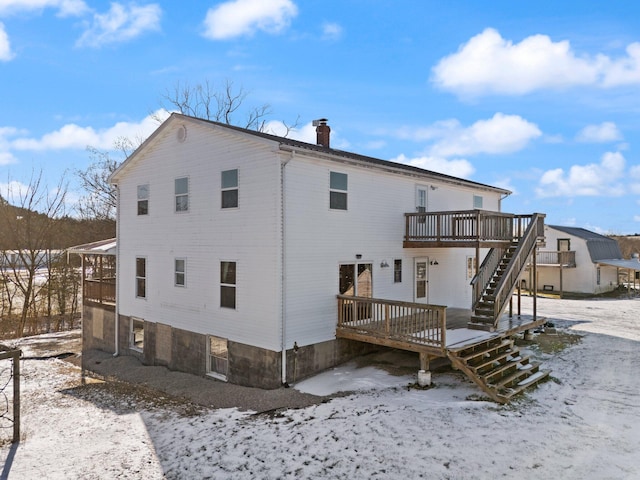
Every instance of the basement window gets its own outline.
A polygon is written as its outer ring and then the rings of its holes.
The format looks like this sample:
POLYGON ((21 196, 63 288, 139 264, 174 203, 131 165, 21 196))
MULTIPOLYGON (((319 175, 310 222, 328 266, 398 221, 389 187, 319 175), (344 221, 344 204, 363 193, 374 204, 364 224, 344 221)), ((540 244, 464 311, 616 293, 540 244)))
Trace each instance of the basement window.
POLYGON ((207 343, 207 356, 208 360, 207 369, 207 374, 215 378, 226 381, 228 373, 228 365, 229 361, 228 356, 228 343, 227 339, 209 335, 207 343))
POLYGON ((144 320, 131 317, 131 330, 130 334, 131 342, 131 349, 142 352, 144 347, 144 320))

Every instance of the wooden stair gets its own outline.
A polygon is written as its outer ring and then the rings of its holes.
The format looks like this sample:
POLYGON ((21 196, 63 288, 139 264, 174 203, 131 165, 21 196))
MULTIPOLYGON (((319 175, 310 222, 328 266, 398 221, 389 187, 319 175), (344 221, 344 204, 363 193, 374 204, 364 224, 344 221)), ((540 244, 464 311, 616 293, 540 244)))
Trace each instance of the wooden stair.
POLYGON ((517 242, 513 242, 506 250, 502 257, 480 299, 476 304, 468 326, 469 329, 488 331, 495 331, 495 326, 496 315, 495 303, 496 299, 495 292, 517 249, 517 242))
POLYGON ((453 365, 463 372, 487 394, 495 401, 502 404, 508 403, 512 397, 537 384, 549 376, 551 370, 541 370, 540 362, 531 362, 530 357, 520 353, 519 349, 514 343, 514 337, 498 336, 454 350, 448 350, 447 354, 453 365))

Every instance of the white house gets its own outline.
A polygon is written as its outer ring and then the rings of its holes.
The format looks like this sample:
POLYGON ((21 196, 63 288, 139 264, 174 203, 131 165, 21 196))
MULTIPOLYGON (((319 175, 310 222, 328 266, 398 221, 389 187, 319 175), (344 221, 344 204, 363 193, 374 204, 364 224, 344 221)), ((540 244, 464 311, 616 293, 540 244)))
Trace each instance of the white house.
POLYGON ((610 292, 618 287, 620 270, 640 270, 640 263, 635 259, 624 259, 616 240, 582 228, 551 225, 545 225, 546 246, 538 250, 537 258, 538 270, 538 285, 544 290, 566 293, 595 294, 610 292))
MULTIPOLYGON (((446 355, 446 329, 450 328, 455 308, 468 313, 464 321, 499 333, 498 320, 517 281, 504 288, 499 307, 485 298, 492 275, 475 276, 478 269, 494 273, 512 243, 521 241, 516 260, 509 264, 519 275, 540 234, 541 216, 500 214, 502 200, 510 191, 414 167, 332 149, 329 145, 330 130, 325 120, 317 121, 318 141, 315 145, 173 113, 114 173, 110 180, 118 192, 117 241, 117 296, 115 328, 100 327, 100 336, 93 333, 90 312, 86 313, 85 348, 105 347, 104 332, 116 331, 111 348, 119 354, 137 355, 143 362, 247 385, 273 388, 338 364, 377 345, 400 346, 403 341, 414 341, 407 349, 419 352, 426 368, 430 357, 446 355), (394 333, 389 321, 401 319, 421 322, 420 333, 394 333), (374 321, 386 322, 386 332, 372 330, 374 321), (479 311, 480 307, 494 309, 496 314, 479 311), (495 250, 488 264, 485 256, 495 250), (470 308, 477 308, 472 322, 470 308)), ((540 321, 536 319, 519 329, 529 328, 540 321)))

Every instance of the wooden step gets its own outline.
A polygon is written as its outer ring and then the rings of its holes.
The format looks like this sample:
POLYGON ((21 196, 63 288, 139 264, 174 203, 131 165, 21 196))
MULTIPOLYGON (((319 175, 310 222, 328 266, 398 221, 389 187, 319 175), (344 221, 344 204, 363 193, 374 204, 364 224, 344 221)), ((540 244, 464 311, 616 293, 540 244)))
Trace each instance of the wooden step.
POLYGON ((498 343, 492 342, 493 344, 488 343, 487 345, 483 345, 484 348, 468 353, 460 354, 456 355, 463 361, 467 363, 476 358, 484 356, 502 348, 513 348, 513 339, 506 338, 498 343))
POLYGON ((519 383, 517 387, 505 389, 498 394, 504 401, 505 403, 509 401, 512 397, 520 393, 526 389, 532 387, 548 377, 551 371, 549 370, 540 370, 535 374, 519 383))
POLYGON ((541 364, 540 362, 536 362, 530 363, 527 362, 518 367, 516 371, 511 374, 491 383, 494 387, 498 389, 510 387, 512 383, 518 383, 525 378, 530 376, 534 374, 538 371, 541 364))
POLYGON ((512 348, 496 355, 493 355, 488 358, 480 363, 475 365, 468 365, 471 370, 477 374, 481 375, 483 374, 479 373, 482 369, 493 365, 497 363, 500 364, 504 363, 507 356, 518 353, 517 347, 512 348))
POLYGON ((530 356, 517 356, 517 357, 506 362, 498 366, 494 369, 484 373, 482 376, 488 385, 497 385, 508 374, 514 373, 509 370, 517 370, 519 366, 529 364, 530 356))
POLYGON ((496 329, 493 324, 483 323, 478 323, 471 321, 467 323, 467 328, 471 330, 474 330, 490 332, 494 332, 497 330, 496 329))

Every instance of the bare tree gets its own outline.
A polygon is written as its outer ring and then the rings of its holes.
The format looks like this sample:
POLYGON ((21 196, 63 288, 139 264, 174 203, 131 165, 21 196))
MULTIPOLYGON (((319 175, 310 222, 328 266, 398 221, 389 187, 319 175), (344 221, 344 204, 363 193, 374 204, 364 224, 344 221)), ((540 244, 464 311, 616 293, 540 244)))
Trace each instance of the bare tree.
POLYGON ((3 227, 0 239, 0 250, 5 253, 3 263, 11 278, 12 286, 22 301, 19 324, 17 334, 23 336, 29 313, 35 311, 35 299, 39 290, 46 282, 46 276, 42 279, 38 279, 39 269, 46 268, 48 259, 47 251, 51 251, 56 240, 57 230, 56 219, 64 216, 67 187, 62 180, 50 191, 42 181, 42 171, 38 174, 32 173, 30 181, 26 188, 12 189, 12 182, 7 182, 10 187, 8 198, 12 205, 7 202, 0 205, 0 223, 3 227), (12 251, 13 257, 7 258, 6 251, 12 251))
MULTIPOLYGON (((270 104, 244 108, 248 94, 242 87, 236 87, 232 81, 226 79, 219 89, 206 79, 203 83, 192 85, 187 82, 177 83, 160 96, 160 104, 167 111, 177 111, 183 114, 263 132, 267 131, 267 121, 272 112, 270 104), (242 113, 245 120, 238 120, 242 113)), ((85 194, 77 205, 81 218, 115 221, 116 205, 116 192, 108 182, 108 178, 115 170, 144 140, 121 137, 115 142, 113 151, 104 151, 88 145, 87 150, 92 161, 88 168, 77 173, 85 194)), ((294 123, 290 125, 282 121, 287 136, 291 130, 298 126, 299 116, 294 123)), ((164 119, 156 115, 155 120, 161 123, 164 119)))
POLYGON ((227 124, 232 124, 251 130, 264 131, 267 119, 272 113, 271 105, 265 104, 250 108, 244 112, 244 121, 238 121, 237 117, 242 110, 248 93, 241 87, 236 87, 232 81, 226 80, 220 88, 213 86, 208 79, 203 83, 199 83, 193 86, 188 83, 176 83, 172 89, 167 89, 161 97, 161 105, 167 110, 176 110, 183 114, 227 124))

